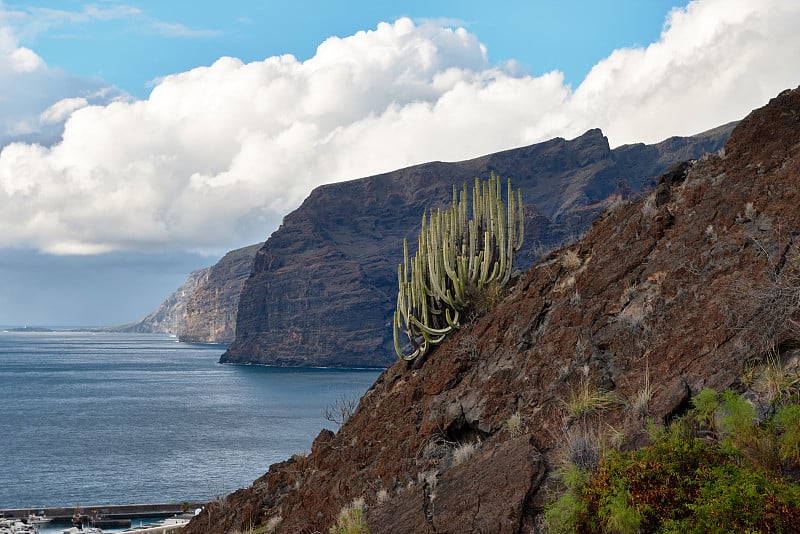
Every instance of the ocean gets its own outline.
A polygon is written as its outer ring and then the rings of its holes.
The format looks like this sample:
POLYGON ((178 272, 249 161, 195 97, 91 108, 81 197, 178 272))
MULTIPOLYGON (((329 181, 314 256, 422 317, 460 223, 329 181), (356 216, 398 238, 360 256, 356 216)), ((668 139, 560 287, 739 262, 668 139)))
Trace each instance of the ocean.
POLYGON ((269 465, 310 449, 312 441, 323 427, 336 431, 336 425, 324 419, 324 409, 338 398, 360 396, 379 377, 380 370, 291 369, 217 364, 223 346, 183 344, 168 335, 69 332, 0 332, 0 508, 31 508, 76 505, 206 501, 247 486, 268 470, 269 465))

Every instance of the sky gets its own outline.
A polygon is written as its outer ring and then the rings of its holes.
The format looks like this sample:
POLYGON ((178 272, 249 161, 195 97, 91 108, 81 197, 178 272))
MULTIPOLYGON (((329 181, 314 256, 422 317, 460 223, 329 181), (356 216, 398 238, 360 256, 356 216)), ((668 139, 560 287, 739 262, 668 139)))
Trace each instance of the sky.
POLYGON ((209 266, 229 250, 265 240, 314 187, 435 160, 456 161, 559 137, 573 138, 592 128, 602 128, 612 147, 635 142, 657 142, 673 135, 691 135, 740 118, 784 89, 800 85, 796 59, 800 54, 800 2, 777 0, 650 0, 477 2, 468 0, 415 2, 303 0, 293 2, 109 0, 0 2, 0 325, 105 325, 127 323, 148 314, 184 281, 190 270, 209 266))

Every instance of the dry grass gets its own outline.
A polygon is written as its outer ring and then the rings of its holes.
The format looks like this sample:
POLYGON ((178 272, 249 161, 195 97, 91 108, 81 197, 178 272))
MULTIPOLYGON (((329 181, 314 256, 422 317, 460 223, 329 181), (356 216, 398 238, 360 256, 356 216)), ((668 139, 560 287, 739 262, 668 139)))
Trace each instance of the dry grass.
POLYGON ((511 438, 515 438, 522 434, 524 429, 521 414, 518 410, 513 414, 504 422, 503 427, 508 433, 511 438))
POLYGON ((752 221, 758 216, 757 212, 752 202, 747 202, 744 207, 744 216, 745 220, 752 221))
POLYGON ((390 495, 388 491, 384 488, 381 488, 376 494, 376 502, 379 506, 389 500, 390 495))
POLYGON ((582 266, 582 261, 578 253, 574 250, 567 250, 561 258, 561 264, 564 269, 571 273, 576 271, 582 266))
POLYGON ((620 403, 620 399, 615 394, 593 386, 587 379, 583 379, 578 387, 571 390, 568 398, 565 402, 565 408, 572 419, 584 421, 589 418, 600 414, 611 409, 620 403))
POLYGON ((282 516, 273 516, 266 522, 263 528, 264 534, 273 534, 276 532, 282 521, 282 516))
POLYGON ((653 219, 658 212, 655 201, 655 196, 652 192, 645 200, 642 205, 641 212, 644 220, 648 221, 653 219))
POLYGON ((466 462, 474 455, 478 448, 479 443, 473 442, 467 442, 461 444, 454 449, 453 456, 453 465, 456 466, 466 462))
POLYGON ((568 469, 571 465, 586 471, 593 471, 599 464, 607 450, 617 442, 620 434, 615 430, 609 428, 607 432, 602 432, 593 426, 579 426, 564 430, 563 445, 560 456, 561 469, 568 469))
POLYGON ((754 383, 754 389, 758 392, 763 394, 769 402, 780 401, 785 400, 800 390, 800 377, 797 370, 792 371, 785 366, 777 352, 773 350, 767 356, 764 364, 757 376, 754 383))
POLYGON ((648 415, 649 405, 653 394, 652 385, 649 376, 649 362, 646 366, 645 377, 642 387, 638 389, 631 402, 631 406, 638 415, 643 418, 648 415))
MULTIPOLYGON (((800 341, 800 324, 797 318, 800 313, 800 266, 787 266, 781 274, 775 265, 768 281, 764 286, 756 287, 746 285, 740 289, 744 302, 751 304, 741 326, 741 338, 749 347, 752 354, 759 355, 768 354, 778 345, 789 340, 800 341)), ((767 257, 772 265, 773 260, 767 257)))
POLYGON ((368 534, 369 532, 364 514, 365 508, 365 503, 364 498, 360 497, 355 499, 349 504, 342 508, 337 517, 336 522, 329 530, 329 534, 368 534))

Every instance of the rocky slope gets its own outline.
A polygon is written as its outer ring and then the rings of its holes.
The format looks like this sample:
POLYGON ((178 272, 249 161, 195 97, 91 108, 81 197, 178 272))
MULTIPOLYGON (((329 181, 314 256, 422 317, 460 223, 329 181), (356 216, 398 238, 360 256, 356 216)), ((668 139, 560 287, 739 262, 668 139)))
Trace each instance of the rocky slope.
POLYGON ((573 140, 558 139, 458 163, 430 163, 367 178, 316 188, 299 208, 288 216, 256 256, 253 271, 246 283, 238 310, 236 340, 220 360, 229 363, 253 363, 290 366, 386 366, 395 360, 390 323, 396 300, 396 268, 402 257, 402 238, 408 238, 413 250, 423 210, 449 202, 453 184, 471 183, 476 176, 487 178, 492 171, 513 181, 514 187, 521 188, 526 205, 525 244, 517 259, 519 268, 528 268, 542 250, 575 238, 610 204, 652 187, 652 181, 674 162, 719 150, 730 131, 731 125, 691 138, 672 138, 656 145, 628 145, 611 150, 601 130, 591 130, 573 140))
POLYGON ((154 311, 138 322, 108 329, 113 331, 155 333, 166 333, 177 335, 181 341, 200 343, 214 343, 227 344, 233 342, 235 331, 235 319, 242 287, 250 273, 255 254, 263 244, 256 244, 229 252, 212 267, 195 271, 189 274, 187 281, 154 311))
MULTIPOLYGON (((421 361, 394 363, 364 395, 356 412, 336 434, 323 430, 313 443, 311 454, 276 464, 250 487, 213 502, 183 531, 188 534, 246 531, 249 525, 274 525, 280 517, 278 532, 326 532, 340 509, 355 498, 364 498, 370 532, 485 532, 502 533, 533 532, 559 459, 586 449, 587 444, 612 436, 626 448, 642 442, 644 415, 663 421, 687 409, 689 398, 704 387, 745 389, 740 379, 744 367, 771 351, 781 359, 798 359, 800 305, 800 89, 783 93, 739 123, 721 154, 673 167, 644 200, 618 204, 602 215, 582 240, 545 258, 519 279, 509 295, 493 312, 458 332, 421 361), (603 387, 620 399, 599 419, 575 419, 564 409, 571 397, 587 389, 603 387), (643 407, 634 405, 649 378, 652 394, 643 407)), ((270 257, 262 251, 260 262, 270 257)))

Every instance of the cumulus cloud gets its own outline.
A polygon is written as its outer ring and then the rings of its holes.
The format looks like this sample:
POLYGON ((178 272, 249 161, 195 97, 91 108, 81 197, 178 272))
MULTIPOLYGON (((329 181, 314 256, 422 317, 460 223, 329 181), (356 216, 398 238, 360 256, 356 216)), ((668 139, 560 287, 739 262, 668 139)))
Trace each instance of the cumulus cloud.
POLYGON ((425 161, 463 159, 556 137, 572 137, 600 126, 613 144, 657 141, 672 135, 689 135, 741 117, 785 88, 798 85, 800 75, 790 67, 800 54, 800 4, 776 0, 698 0, 670 14, 660 39, 646 48, 619 49, 598 64, 577 88, 568 87, 559 71, 533 76, 518 72, 513 64, 488 65, 486 50, 473 33, 402 19, 344 38, 331 37, 319 46, 315 56, 302 63, 289 54, 246 64, 234 58, 222 58, 210 65, 160 79, 147 100, 95 104, 63 99, 42 115, 42 119, 67 117, 61 141, 50 147, 14 142, 0 152, 0 246, 31 245, 45 251, 64 254, 177 248, 221 251, 262 239, 317 185, 378 173, 425 161))
POLYGON ((28 48, 18 46, 15 35, 9 27, 0 26, 0 148, 16 139, 48 145, 57 139, 61 131, 61 124, 68 115, 66 108, 68 102, 76 103, 78 99, 104 104, 114 99, 123 97, 122 93, 101 80, 76 77, 57 69, 49 68, 37 54, 28 48))
POLYGON ((40 116, 40 121, 47 124, 51 124, 63 122, 74 111, 88 105, 88 100, 83 97, 73 97, 60 100, 45 110, 40 116))

